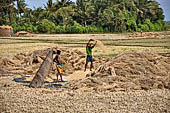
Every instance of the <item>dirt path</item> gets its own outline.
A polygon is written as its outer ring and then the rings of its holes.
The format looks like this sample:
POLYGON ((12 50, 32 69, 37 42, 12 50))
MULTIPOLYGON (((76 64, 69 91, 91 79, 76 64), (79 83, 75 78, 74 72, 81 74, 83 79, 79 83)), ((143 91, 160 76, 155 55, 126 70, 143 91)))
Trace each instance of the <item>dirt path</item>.
POLYGON ((110 39, 125 39, 129 38, 127 34, 55 34, 51 35, 47 34, 48 35, 43 34, 39 34, 38 33, 37 38, 41 38, 45 39, 43 38, 52 39, 56 38, 59 39, 87 39, 85 40, 94 39, 101 39, 105 38, 110 39))

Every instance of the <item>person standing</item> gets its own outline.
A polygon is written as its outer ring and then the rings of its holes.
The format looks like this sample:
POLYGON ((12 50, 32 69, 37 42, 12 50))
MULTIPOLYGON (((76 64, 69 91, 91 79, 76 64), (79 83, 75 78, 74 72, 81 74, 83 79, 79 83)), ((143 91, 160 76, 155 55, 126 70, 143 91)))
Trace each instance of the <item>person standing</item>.
POLYGON ((88 62, 91 62, 90 69, 90 71, 92 71, 93 65, 92 50, 95 46, 97 42, 96 40, 90 39, 87 44, 86 47, 86 52, 87 56, 86 57, 85 70, 84 70, 85 72, 88 64, 88 62), (90 42, 94 41, 96 43, 93 44, 90 42))
POLYGON ((61 51, 59 50, 58 49, 55 57, 53 60, 56 64, 57 74, 56 72, 57 80, 58 82, 58 77, 60 74, 61 81, 63 81, 62 76, 63 75, 62 62, 60 58, 61 51))

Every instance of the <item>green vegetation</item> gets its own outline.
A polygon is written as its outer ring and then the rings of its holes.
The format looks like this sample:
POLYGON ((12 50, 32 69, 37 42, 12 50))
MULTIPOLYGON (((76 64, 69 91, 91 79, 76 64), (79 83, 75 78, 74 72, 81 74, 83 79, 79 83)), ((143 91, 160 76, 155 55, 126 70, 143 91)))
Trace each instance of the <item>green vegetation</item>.
POLYGON ((14 28, 14 32, 21 31, 21 30, 38 33, 104 33, 117 32, 150 31, 160 31, 169 29, 165 25, 163 11, 159 6, 158 2, 155 0, 96 0, 77 0, 75 3, 69 0, 57 0, 53 4, 52 0, 48 0, 48 1, 44 8, 40 7, 39 8, 31 9, 26 7, 27 5, 24 0, 0 0, 0 25, 10 25, 14 28), (16 7, 14 6, 16 2, 16 7))

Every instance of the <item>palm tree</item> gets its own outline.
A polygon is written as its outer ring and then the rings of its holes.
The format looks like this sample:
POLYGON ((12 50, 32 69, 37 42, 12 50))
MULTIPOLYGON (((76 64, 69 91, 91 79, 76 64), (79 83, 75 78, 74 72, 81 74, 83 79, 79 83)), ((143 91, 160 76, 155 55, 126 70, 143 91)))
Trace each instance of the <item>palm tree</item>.
POLYGON ((17 8, 19 15, 20 19, 22 14, 23 12, 24 14, 27 4, 25 2, 25 0, 17 0, 17 8))
POLYGON ((94 7, 91 3, 84 0, 77 0, 76 4, 77 6, 77 10, 76 11, 78 19, 79 17, 78 21, 79 21, 85 26, 89 25, 87 24, 90 23, 91 20, 92 22, 92 16, 90 15, 94 14, 94 7))
POLYGON ((53 4, 52 0, 48 0, 47 5, 49 11, 52 7, 53 5, 53 4))
POLYGON ((62 1, 56 0, 55 4, 54 2, 53 4, 52 11, 54 12, 61 8, 62 7, 66 7, 71 5, 72 7, 74 4, 75 3, 69 0, 60 0, 62 1))
POLYGON ((14 4, 15 0, 1 0, 0 3, 0 8, 1 14, 0 12, 1 16, 1 22, 2 20, 1 24, 8 24, 15 20, 14 16, 15 18, 15 12, 14 14, 15 10, 14 4))
POLYGON ((164 19, 165 18, 160 15, 163 15, 163 11, 159 8, 159 6, 158 2, 154 1, 148 1, 148 3, 146 5, 147 10, 146 14, 147 18, 148 18, 152 21, 151 22, 157 21, 155 20, 159 20, 159 17, 163 17, 160 19, 164 19), (159 13, 159 16, 157 16, 157 13, 159 13))
POLYGON ((57 10, 55 14, 55 16, 56 16, 61 19, 59 20, 60 22, 60 24, 68 26, 66 25, 68 25, 72 23, 73 22, 73 18, 72 18, 74 14, 74 8, 71 6, 66 6, 68 7, 63 7, 57 10))

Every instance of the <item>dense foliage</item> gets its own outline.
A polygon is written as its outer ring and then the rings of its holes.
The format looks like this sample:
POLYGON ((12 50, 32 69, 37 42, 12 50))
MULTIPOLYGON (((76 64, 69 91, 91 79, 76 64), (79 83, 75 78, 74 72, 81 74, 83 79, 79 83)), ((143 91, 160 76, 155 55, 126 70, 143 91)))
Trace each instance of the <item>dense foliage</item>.
POLYGON ((92 33, 115 32, 122 32, 145 31, 158 31, 167 30, 167 27, 165 26, 164 19, 163 10, 159 6, 158 2, 155 0, 77 0, 76 3, 69 0, 56 0, 56 2, 52 2, 52 0, 48 0, 48 1, 44 8, 41 7, 32 9, 28 8, 24 0, 0 0, 0 25, 9 25, 13 26, 15 32, 23 30, 25 31, 41 33, 92 33))

